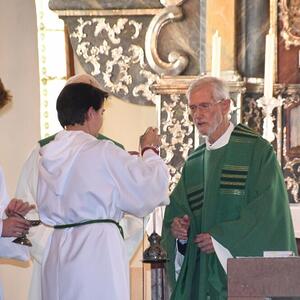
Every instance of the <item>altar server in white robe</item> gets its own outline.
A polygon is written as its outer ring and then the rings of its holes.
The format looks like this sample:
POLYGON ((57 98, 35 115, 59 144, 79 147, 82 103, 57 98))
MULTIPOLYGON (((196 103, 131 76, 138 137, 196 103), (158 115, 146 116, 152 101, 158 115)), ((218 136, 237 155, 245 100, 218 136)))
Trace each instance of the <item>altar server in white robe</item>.
MULTIPOLYGON (((7 193, 4 175, 0 165, 0 258, 7 258, 16 259, 24 261, 29 259, 29 253, 27 248, 21 245, 16 244, 12 242, 16 237, 20 237, 27 233, 30 227, 30 223, 21 217, 27 214, 29 210, 33 209, 33 206, 19 199, 12 199, 9 203, 9 198, 7 193)), ((0 78, 0 109, 6 105, 11 99, 9 92, 5 88, 0 78)), ((0 299, 3 299, 2 290, 0 285, 0 299)))
POLYGON ((33 207, 19 199, 13 199, 10 201, 6 191, 5 180, 3 172, 0 165, 0 237, 0 258, 9 258, 23 260, 29 260, 29 253, 27 248, 21 245, 16 244, 11 242, 17 237, 20 237, 27 234, 30 227, 30 223, 19 215, 25 216, 28 211, 32 209, 33 207))
POLYGON ((81 83, 75 83, 64 87, 57 100, 58 119, 65 129, 57 134, 54 140, 40 150, 40 158, 37 197, 38 209, 42 222, 55 228, 49 240, 43 261, 42 272, 42 300, 49 300, 94 300, 98 299, 117 300, 129 300, 129 265, 123 238, 118 223, 125 211, 140 217, 150 213, 156 206, 168 204, 168 169, 157 153, 157 146, 161 143, 156 129, 149 128, 140 140, 142 156, 138 158, 132 156, 109 141, 97 140, 95 137, 102 125, 104 109, 103 104, 106 94, 93 86, 81 83))
MULTIPOLYGON (((41 224, 41 225, 31 228, 29 232, 28 237, 32 243, 32 247, 29 249, 33 264, 32 276, 30 286, 28 297, 28 300, 41 300, 41 266, 47 240, 53 229, 52 227, 41 224)), ((36 203, 37 184, 38 174, 38 163, 40 156, 40 152, 42 145, 46 144, 50 138, 49 137, 40 141, 34 147, 32 151, 23 166, 18 182, 15 197, 23 199, 32 204, 36 203)), ((123 228, 124 234, 124 239, 129 260, 132 258, 143 238, 144 228, 146 227, 143 223, 147 223, 148 218, 139 218, 129 214, 125 214, 120 222, 123 228)), ((72 76, 67 80, 66 85, 74 83, 85 83, 93 86, 97 88, 101 88, 98 82, 93 76, 84 73, 72 76)), ((37 209, 29 211, 29 218, 38 220, 39 216, 37 209)))

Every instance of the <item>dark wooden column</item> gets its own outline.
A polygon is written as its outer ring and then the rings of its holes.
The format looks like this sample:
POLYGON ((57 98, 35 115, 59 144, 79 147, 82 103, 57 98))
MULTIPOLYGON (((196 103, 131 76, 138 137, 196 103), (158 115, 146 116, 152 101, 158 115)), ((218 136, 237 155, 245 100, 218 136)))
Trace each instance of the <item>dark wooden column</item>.
POLYGON ((237 68, 242 77, 251 78, 264 78, 264 64, 265 42, 265 36, 269 29, 269 1, 253 0, 249 1, 245 0, 238 0, 236 3, 236 42, 237 64, 237 68))

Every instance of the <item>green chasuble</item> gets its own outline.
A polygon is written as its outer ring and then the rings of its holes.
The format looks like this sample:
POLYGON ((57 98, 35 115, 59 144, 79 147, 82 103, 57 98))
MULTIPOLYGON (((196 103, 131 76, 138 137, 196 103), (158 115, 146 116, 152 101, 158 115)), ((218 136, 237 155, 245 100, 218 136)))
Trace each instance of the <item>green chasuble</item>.
POLYGON ((282 173, 272 146, 260 136, 246 126, 238 124, 232 133, 228 144, 216 150, 206 150, 205 144, 198 147, 188 158, 184 166, 181 179, 171 195, 171 201, 165 212, 162 236, 162 244, 168 254, 167 272, 172 291, 171 300, 186 300, 227 299, 227 277, 215 253, 211 254, 202 253, 193 241, 197 234, 207 232, 231 252, 232 256, 263 256, 263 251, 281 251, 290 250, 297 253, 293 227, 291 219, 286 189, 282 173), (177 281, 175 279, 174 263, 176 251, 176 242, 171 233, 170 227, 174 217, 181 217, 186 214, 190 217, 190 225, 188 241, 184 260, 177 281))
MULTIPOLYGON (((101 134, 98 134, 97 139, 100 140, 108 140, 112 141, 115 145, 120 147, 120 148, 124 149, 124 146, 121 144, 101 134)), ((39 141, 40 146, 42 147, 44 146, 53 140, 54 140, 56 134, 55 134, 53 135, 52 135, 39 141)))

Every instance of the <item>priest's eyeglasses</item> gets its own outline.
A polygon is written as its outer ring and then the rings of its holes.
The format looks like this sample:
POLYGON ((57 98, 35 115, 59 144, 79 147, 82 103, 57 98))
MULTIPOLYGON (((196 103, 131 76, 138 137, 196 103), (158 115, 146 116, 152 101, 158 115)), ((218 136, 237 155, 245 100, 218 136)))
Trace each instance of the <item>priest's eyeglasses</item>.
POLYGON ((206 112, 208 111, 214 106, 223 101, 223 99, 222 99, 215 102, 205 102, 197 104, 193 104, 188 106, 190 114, 192 114, 196 113, 196 111, 206 112))

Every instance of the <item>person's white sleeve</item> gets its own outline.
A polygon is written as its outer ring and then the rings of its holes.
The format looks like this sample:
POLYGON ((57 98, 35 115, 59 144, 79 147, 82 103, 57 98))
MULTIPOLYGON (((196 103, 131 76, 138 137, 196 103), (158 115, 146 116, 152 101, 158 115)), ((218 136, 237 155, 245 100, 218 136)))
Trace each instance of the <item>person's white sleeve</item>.
POLYGON ((132 215, 126 214, 125 213, 123 217, 120 221, 119 224, 122 226, 124 234, 124 240, 126 247, 126 248, 128 255, 128 259, 131 260, 134 256, 139 246, 143 240, 145 227, 149 219, 149 215, 143 218, 139 218, 132 215))
POLYGON ((7 193, 5 180, 3 172, 1 166, 0 169, 0 219, 2 219, 5 214, 5 210, 9 202, 9 198, 7 193))
POLYGON ((226 274, 227 274, 227 261, 229 258, 233 258, 233 257, 229 250, 223 246, 217 241, 212 237, 211 237, 215 252, 226 274))
POLYGON ((142 217, 152 212, 154 208, 160 205, 167 205, 169 201, 168 193, 169 175, 167 167, 161 158, 151 150, 145 150, 143 157, 136 158, 130 155, 125 151, 116 146, 111 143, 107 143, 104 151, 106 166, 117 187, 119 195, 117 206, 122 210, 140 217, 142 217))
MULTIPOLYGON (((36 204, 35 200, 37 188, 38 173, 38 169, 39 153, 40 148, 39 143, 33 150, 25 162, 22 168, 18 181, 15 196, 17 198, 19 198, 32 204, 36 204)), ((28 218, 38 218, 38 214, 36 209, 28 212, 28 218)))
MULTIPOLYGON (((23 166, 18 182, 15 197, 36 205, 36 199, 38 176, 38 164, 40 156, 39 153, 40 148, 39 143, 33 150, 23 166)), ((32 247, 30 247, 30 255, 41 264, 43 256, 44 251, 48 238, 51 233, 53 229, 42 224, 36 227, 32 227, 29 232, 28 237, 32 243, 32 247)), ((39 219, 39 214, 36 208, 28 213, 26 217, 29 219, 39 219)))
POLYGON ((163 220, 165 210, 165 206, 159 206, 161 207, 157 207, 150 216, 149 220, 146 227, 146 231, 149 236, 155 231, 157 234, 161 236, 163 220))
MULTIPOLYGON (((184 260, 184 255, 181 254, 178 250, 177 243, 177 239, 176 241, 175 252, 176 252, 174 264, 175 264, 175 279, 177 280, 178 277, 184 260)), ((182 241, 182 243, 187 243, 187 241, 182 241)))
POLYGON ((30 258, 29 249, 30 248, 25 246, 17 244, 12 242, 15 238, 16 237, 1 237, 0 240, 0 258, 6 258, 19 260, 24 261, 28 261, 30 258))
POLYGON ((0 220, 0 238, 2 236, 3 224, 3 222, 1 218, 0 220))
POLYGON ((30 300, 42 300, 41 282, 42 272, 42 267, 40 263, 36 260, 33 260, 32 275, 32 276, 28 293, 28 295, 27 299, 30 300))

